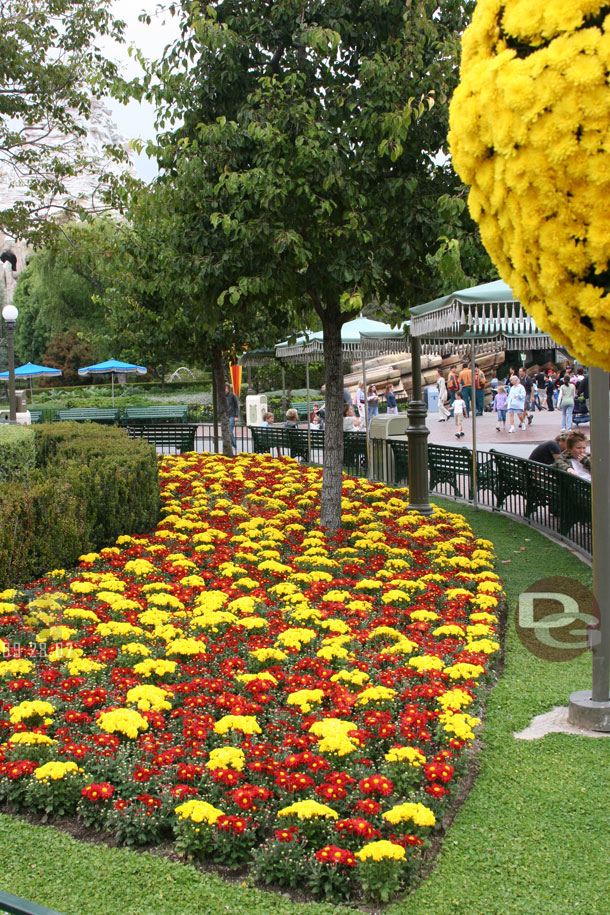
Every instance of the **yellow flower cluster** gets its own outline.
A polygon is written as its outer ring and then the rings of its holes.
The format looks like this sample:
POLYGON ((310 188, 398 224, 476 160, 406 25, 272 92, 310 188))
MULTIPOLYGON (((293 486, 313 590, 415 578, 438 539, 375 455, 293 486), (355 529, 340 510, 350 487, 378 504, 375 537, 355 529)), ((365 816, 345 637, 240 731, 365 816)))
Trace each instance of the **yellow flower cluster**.
POLYGON ((10 720, 12 724, 17 724, 22 721, 30 718, 39 717, 43 718, 54 713, 55 708, 51 703, 41 700, 34 700, 32 701, 26 700, 11 708, 10 711, 10 720))
POLYGON ((356 697, 356 705, 367 705, 370 703, 374 703, 390 701, 396 697, 396 691, 391 688, 381 685, 377 686, 371 686, 366 688, 356 697))
POLYGON ((219 817, 223 815, 223 811, 216 808, 206 802, 198 800, 190 800, 175 808, 175 812, 180 819, 187 819, 197 823, 206 823, 209 825, 213 825, 219 817))
POLYGON ((322 701, 324 697, 324 692, 320 689, 301 689, 289 694, 287 700, 288 705, 293 705, 298 706, 302 713, 307 714, 311 711, 312 707, 322 701))
POLYGON ((316 722, 310 726, 309 732, 319 738, 318 749, 319 753, 329 753, 344 756, 356 751, 359 747, 358 741, 349 735, 357 730, 357 726, 352 722, 334 718, 327 718, 316 722))
POLYGON ((171 694, 162 688, 150 685, 142 685, 132 688, 127 692, 126 699, 128 703, 135 704, 140 711, 163 711, 171 709, 173 705, 167 699, 171 694))
POLYGON ((262 733, 261 729, 255 717, 251 716, 227 715, 217 721, 214 727, 215 733, 223 735, 232 730, 241 732, 247 735, 258 734, 262 733))
POLYGON ((326 805, 310 799, 308 800, 298 801, 287 807, 280 809, 277 814, 278 817, 289 816, 295 816, 299 819, 306 820, 310 820, 314 818, 338 819, 338 814, 333 809, 326 805))
POLYGON ((40 781, 55 780, 63 779, 67 775, 72 773, 76 774, 81 771, 75 762, 71 761, 65 762, 55 761, 51 761, 37 768, 34 773, 36 779, 40 781))
POLYGON ((218 748, 211 750, 209 759, 206 765, 207 769, 221 769, 232 768, 240 772, 245 767, 245 754, 241 749, 229 746, 218 748))
POLYGON ((56 742, 52 738, 47 735, 36 732, 20 732, 13 734, 10 738, 10 742, 13 744, 18 744, 31 746, 42 745, 50 745, 56 742))
POLYGON ((354 854, 362 862, 371 860, 377 862, 385 859, 389 859, 399 861, 405 858, 405 849, 401 846, 386 840, 380 840, 375 842, 369 843, 354 854))
POLYGON ((97 721, 99 728, 108 733, 119 733, 131 739, 136 739, 140 731, 146 731, 148 727, 148 722, 136 711, 132 709, 123 708, 101 713, 97 721))
POLYGON ((473 728, 480 724, 480 719, 473 717, 466 713, 453 712, 453 710, 449 709, 440 714, 439 718, 446 733, 454 734, 459 740, 470 741, 474 739, 474 733, 473 728))
POLYGON ((610 320, 608 274, 610 259, 610 234, 607 230, 607 201, 610 191, 610 152, 607 141, 610 118, 610 88, 606 77, 610 66, 610 23, 602 0, 550 0, 536 5, 524 0, 479 0, 470 26, 463 38, 461 82, 453 97, 450 114, 450 146, 455 168, 470 188, 469 205, 473 217, 479 224, 483 241, 501 275, 539 325, 586 364, 610 369, 610 320))
POLYGON ((393 747, 385 755, 385 760, 389 762, 406 762, 411 766, 415 768, 420 767, 426 763, 426 758, 422 752, 416 748, 412 747, 393 747))
POLYGON ((436 818, 432 810, 420 803, 404 803, 394 807, 388 811, 382 814, 382 818, 393 825, 397 825, 404 822, 412 821, 416 826, 425 827, 433 827, 436 822, 436 818))

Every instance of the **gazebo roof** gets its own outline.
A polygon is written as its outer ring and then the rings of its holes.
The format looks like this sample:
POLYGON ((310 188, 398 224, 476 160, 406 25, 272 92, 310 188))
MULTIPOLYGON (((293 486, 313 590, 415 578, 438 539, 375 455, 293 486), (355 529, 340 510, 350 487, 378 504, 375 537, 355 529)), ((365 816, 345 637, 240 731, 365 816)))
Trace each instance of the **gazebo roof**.
MULTIPOLYGON (((374 345, 374 341, 380 341, 395 339, 401 337, 402 333, 401 329, 378 321, 361 316, 351 321, 347 322, 342 326, 341 333, 343 354, 346 359, 354 361, 363 357, 364 351, 361 342, 363 337, 371 342, 371 349, 374 345)), ((323 361, 324 357, 323 336, 323 331, 312 332, 308 331, 298 335, 296 341, 292 342, 287 341, 276 345, 275 350, 276 358, 290 362, 323 361)), ((370 354, 370 350, 367 345, 366 354, 370 354)))
POLYGON ((459 341, 463 343, 476 343, 478 347, 499 343, 508 349, 542 349, 553 348, 557 345, 550 336, 539 329, 531 316, 527 314, 509 286, 500 280, 456 291, 411 309, 410 334, 431 342, 448 343, 459 341))

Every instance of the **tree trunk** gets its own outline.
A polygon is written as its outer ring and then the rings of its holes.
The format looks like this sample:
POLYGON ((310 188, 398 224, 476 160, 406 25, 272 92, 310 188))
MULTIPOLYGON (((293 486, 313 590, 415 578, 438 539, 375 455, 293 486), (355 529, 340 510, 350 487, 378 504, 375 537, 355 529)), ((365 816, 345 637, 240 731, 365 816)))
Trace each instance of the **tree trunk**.
POLYGON ((234 455, 230 433, 229 421, 225 391, 225 379, 222 358, 222 351, 220 346, 213 345, 212 348, 212 365, 217 398, 217 406, 222 434, 223 446, 223 454, 228 457, 233 457, 234 455))
POLYGON ((325 309, 323 320, 325 374, 325 407, 326 411, 324 441, 323 482, 321 497, 321 510, 320 525, 331 530, 337 530, 341 525, 342 472, 343 464, 343 361, 341 335, 342 320, 339 306, 325 309))

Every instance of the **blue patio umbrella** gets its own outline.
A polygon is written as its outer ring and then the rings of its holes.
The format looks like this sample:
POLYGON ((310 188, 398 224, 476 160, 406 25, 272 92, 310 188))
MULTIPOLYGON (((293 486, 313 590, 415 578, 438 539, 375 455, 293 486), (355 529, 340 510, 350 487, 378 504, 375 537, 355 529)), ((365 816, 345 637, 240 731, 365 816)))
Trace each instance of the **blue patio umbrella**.
MULTIPOLYGON (((52 367, 39 365, 31 363, 27 363, 15 368, 15 378, 29 380, 29 384, 31 397, 31 402, 33 402, 32 378, 37 377, 47 377, 62 376, 62 370, 52 367)), ((0 373, 0 379, 8 379, 9 374, 6 370, 5 372, 0 373)))
POLYGON ((123 362, 113 359, 111 359, 97 364, 81 368, 78 371, 79 376, 111 374, 112 382, 112 402, 114 407, 114 379, 115 375, 124 374, 134 374, 143 375, 147 373, 147 368, 142 366, 123 362))

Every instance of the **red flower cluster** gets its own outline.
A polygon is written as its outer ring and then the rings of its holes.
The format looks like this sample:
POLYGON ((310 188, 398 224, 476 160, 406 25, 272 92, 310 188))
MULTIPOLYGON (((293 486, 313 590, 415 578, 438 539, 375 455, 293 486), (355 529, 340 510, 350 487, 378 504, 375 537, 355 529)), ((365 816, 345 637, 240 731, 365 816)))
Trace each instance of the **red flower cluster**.
POLYGON ((327 845, 315 852, 315 857, 320 863, 324 863, 332 865, 352 868, 356 866, 356 859, 351 851, 340 848, 335 845, 327 845))
POLYGON ((92 783, 83 788, 81 792, 82 796, 88 800, 95 802, 102 800, 108 800, 114 795, 115 787, 106 781, 101 783, 92 783))

